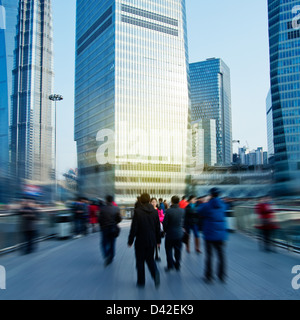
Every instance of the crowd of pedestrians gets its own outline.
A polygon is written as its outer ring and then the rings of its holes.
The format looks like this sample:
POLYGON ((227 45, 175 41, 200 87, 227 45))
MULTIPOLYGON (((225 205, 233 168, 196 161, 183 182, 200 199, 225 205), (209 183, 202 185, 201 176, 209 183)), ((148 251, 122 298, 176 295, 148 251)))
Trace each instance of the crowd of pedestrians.
MULTIPOLYGON (((152 198, 146 193, 137 198, 128 239, 128 247, 131 248, 134 244, 135 252, 137 279, 137 287, 145 287, 145 263, 147 266, 157 288, 160 284, 160 274, 156 263, 161 261, 160 254, 162 239, 165 239, 166 266, 164 271, 169 272, 173 270, 180 272, 181 266, 182 248, 184 244, 186 252, 190 254, 193 248, 197 254, 202 254, 201 248, 200 233, 203 233, 203 244, 205 255, 204 282, 210 283, 214 279, 212 258, 214 251, 218 259, 217 276, 222 283, 226 281, 226 273, 225 244, 227 237, 226 212, 228 209, 228 204, 220 198, 220 191, 216 188, 212 188, 209 194, 198 198, 192 195, 181 199, 177 196, 172 196, 170 204, 160 199, 152 198)), ((119 224, 122 220, 120 210, 112 196, 107 196, 105 202, 91 201, 82 197, 77 199, 72 205, 74 221, 74 237, 78 238, 87 235, 90 228, 92 232, 100 231, 100 248, 104 258, 104 265, 107 266, 114 261, 116 242, 120 232, 119 224)), ((22 218, 21 225, 25 241, 24 253, 31 253, 34 249, 34 240, 37 230, 38 211, 32 198, 23 199, 19 212, 22 218)), ((255 208, 261 223, 256 227, 262 231, 264 249, 268 251, 273 250, 271 243, 272 232, 279 227, 274 221, 274 213, 271 207, 269 198, 262 198, 255 208)))

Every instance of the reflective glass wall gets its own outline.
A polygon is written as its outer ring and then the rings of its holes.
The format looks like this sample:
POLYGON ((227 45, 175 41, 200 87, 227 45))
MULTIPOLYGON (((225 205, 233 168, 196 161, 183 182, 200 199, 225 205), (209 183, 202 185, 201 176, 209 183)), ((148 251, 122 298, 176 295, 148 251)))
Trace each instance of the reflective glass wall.
POLYGON ((13 87, 11 122, 11 162, 12 174, 17 178, 37 181, 48 182, 53 179, 55 159, 54 150, 55 124, 54 117, 55 112, 53 103, 49 100, 49 96, 53 93, 54 76, 53 69, 53 46, 52 13, 51 0, 41 0, 37 1, 19 0, 18 25, 16 39, 16 48, 14 54, 13 87))
POLYGON ((299 194, 300 187, 300 20, 300 1, 296 0, 268 0, 269 26, 270 62, 271 89, 273 116, 274 143, 275 159, 275 179, 277 183, 276 188, 279 194, 299 194))
POLYGON ((231 99, 231 93, 230 70, 226 64, 220 59, 213 58, 205 61, 190 64, 191 97, 192 109, 191 117, 193 121, 204 119, 216 119, 216 135, 217 163, 219 165, 230 165, 232 161, 232 122, 231 99))
POLYGON ((133 203, 139 193, 148 192, 154 196, 168 198, 175 193, 183 194, 185 190, 189 104, 188 87, 188 61, 186 35, 185 1, 179 0, 154 1, 146 0, 137 1, 131 0, 94 2, 90 5, 83 1, 77 0, 77 46, 76 73, 76 109, 75 132, 83 190, 104 195, 108 192, 114 193, 119 203, 133 203), (86 38, 87 48, 81 50, 82 45, 80 39, 86 38), (92 85, 98 100, 90 98, 92 85), (90 65, 95 58, 98 62, 96 66, 90 65), (90 116, 94 125, 87 123, 90 116), (94 33, 87 33, 95 27, 94 33), (102 64, 97 72, 100 59, 102 64))

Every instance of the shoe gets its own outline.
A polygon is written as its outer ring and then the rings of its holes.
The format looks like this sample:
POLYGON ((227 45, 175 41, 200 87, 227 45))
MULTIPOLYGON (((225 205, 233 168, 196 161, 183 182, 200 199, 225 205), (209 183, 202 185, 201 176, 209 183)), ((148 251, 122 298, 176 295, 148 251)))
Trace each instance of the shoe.
POLYGON ((203 277, 203 281, 207 284, 212 284, 213 280, 212 282, 212 278, 203 277))
POLYGON ((156 256, 155 261, 160 262, 161 262, 161 258, 159 257, 157 257, 156 256))
POLYGON ((136 285, 138 289, 144 289, 145 287, 145 283, 141 284, 137 283, 137 285, 136 285))
POLYGON ((167 273, 171 271, 172 271, 173 268, 165 267, 165 272, 167 272, 167 273))
POLYGON ((176 271, 179 272, 180 272, 181 266, 180 268, 180 264, 179 266, 175 266, 176 271))

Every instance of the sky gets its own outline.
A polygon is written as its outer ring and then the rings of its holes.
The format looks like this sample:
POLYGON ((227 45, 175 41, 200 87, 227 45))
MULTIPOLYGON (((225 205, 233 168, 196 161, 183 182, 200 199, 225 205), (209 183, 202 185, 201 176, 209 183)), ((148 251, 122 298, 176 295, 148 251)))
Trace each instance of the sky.
MULTIPOLYGON (((190 62, 198 62, 214 57, 223 59, 231 71, 232 110, 233 126, 233 139, 242 141, 240 146, 248 145, 251 150, 261 146, 267 151, 266 104, 266 98, 270 85, 269 66, 268 29, 267 0, 253 0, 249 1, 233 0, 186 0, 189 50, 190 62)), ((76 146, 74 140, 74 85, 75 63, 75 34, 76 0, 53 0, 54 53, 55 93, 63 94, 64 100, 57 104, 57 169, 59 174, 65 173, 68 169, 77 167, 76 156, 76 146)), ((236 152, 239 145, 235 143, 233 152, 236 152)))

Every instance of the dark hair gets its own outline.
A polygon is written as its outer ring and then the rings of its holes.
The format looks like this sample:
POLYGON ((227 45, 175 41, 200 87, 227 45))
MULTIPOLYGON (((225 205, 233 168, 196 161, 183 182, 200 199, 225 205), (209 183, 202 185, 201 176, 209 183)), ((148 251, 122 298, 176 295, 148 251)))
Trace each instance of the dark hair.
POLYGON ((172 204, 178 204, 180 200, 178 196, 173 196, 171 199, 172 204))
POLYGON ((186 198, 185 194, 182 198, 182 200, 185 200, 186 198))
POLYGON ((215 198, 219 196, 221 192, 220 191, 218 188, 215 187, 210 190, 210 195, 215 198))
POLYGON ((106 202, 108 203, 112 203, 114 200, 113 196, 109 195, 107 195, 106 198, 106 202))
POLYGON ((189 195, 188 202, 189 202, 193 199, 197 197, 193 195, 191 195, 190 197, 189 195))
POLYGON ((150 203, 150 195, 146 193, 145 193, 141 195, 140 200, 142 204, 145 204, 150 203))
POLYGON ((159 202, 163 202, 163 199, 161 198, 159 198, 159 202))

